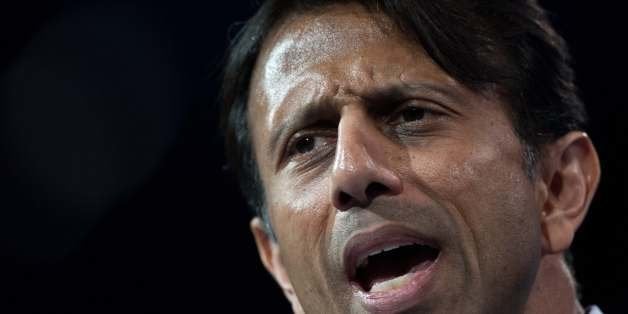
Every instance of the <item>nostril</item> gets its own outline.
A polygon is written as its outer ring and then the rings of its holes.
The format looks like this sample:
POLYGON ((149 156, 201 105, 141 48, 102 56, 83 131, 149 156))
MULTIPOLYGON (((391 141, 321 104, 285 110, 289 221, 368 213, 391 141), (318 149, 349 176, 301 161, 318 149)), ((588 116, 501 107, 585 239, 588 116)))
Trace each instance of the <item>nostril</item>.
POLYGON ((352 197, 348 194, 344 192, 341 191, 338 196, 338 201, 340 205, 344 207, 345 206, 351 201, 352 197))
POLYGON ((389 188, 383 184, 376 182, 371 182, 366 189, 365 193, 368 200, 370 201, 379 196, 387 193, 391 191, 390 190, 389 188))
POLYGON ((353 206, 359 206, 361 207, 368 206, 368 204, 380 195, 389 194, 392 190, 385 185, 377 182, 371 182, 367 187, 361 197, 359 195, 355 196, 349 193, 343 191, 339 191, 336 197, 336 207, 341 210, 346 210, 353 206))

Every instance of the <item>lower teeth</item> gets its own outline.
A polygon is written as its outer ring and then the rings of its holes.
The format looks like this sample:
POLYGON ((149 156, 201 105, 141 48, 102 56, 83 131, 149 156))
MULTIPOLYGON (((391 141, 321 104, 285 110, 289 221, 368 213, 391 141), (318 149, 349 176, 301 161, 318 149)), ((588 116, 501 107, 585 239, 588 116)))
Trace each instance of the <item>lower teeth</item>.
POLYGON ((395 289, 400 287, 409 282, 411 278, 412 272, 407 273, 407 274, 387 280, 375 283, 372 287, 370 291, 371 292, 376 292, 387 291, 395 289))

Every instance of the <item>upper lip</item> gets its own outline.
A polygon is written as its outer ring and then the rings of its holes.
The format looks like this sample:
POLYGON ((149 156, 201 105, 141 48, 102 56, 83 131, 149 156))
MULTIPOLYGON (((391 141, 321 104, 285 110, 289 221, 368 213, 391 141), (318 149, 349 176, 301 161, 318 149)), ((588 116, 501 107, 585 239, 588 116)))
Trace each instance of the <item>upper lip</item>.
POLYGON ((343 255, 344 269, 349 279, 353 280, 355 276, 358 264, 369 256, 387 250, 406 245, 416 244, 429 246, 435 248, 439 248, 435 240, 420 233, 403 226, 395 224, 380 225, 358 232, 351 236, 344 246, 343 255))

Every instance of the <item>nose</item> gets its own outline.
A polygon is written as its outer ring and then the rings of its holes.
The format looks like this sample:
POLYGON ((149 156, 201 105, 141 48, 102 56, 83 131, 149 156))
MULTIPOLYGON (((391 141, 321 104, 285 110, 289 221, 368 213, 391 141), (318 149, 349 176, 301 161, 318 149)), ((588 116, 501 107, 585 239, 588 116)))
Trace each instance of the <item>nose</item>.
POLYGON ((333 206, 339 210, 347 210, 353 207, 366 207, 377 197, 383 195, 396 195, 402 192, 402 182, 400 178, 389 166, 385 150, 388 139, 378 130, 373 121, 362 115, 350 113, 343 116, 338 127, 338 136, 336 153, 332 171, 331 196, 333 206))

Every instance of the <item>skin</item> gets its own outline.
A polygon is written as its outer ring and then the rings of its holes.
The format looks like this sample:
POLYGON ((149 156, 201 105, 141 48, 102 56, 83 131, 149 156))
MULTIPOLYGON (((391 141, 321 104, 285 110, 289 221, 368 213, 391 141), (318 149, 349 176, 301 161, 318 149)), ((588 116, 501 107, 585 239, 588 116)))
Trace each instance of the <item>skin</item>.
POLYGON ((248 116, 255 156, 265 192, 270 221, 276 236, 276 243, 267 235, 260 220, 253 219, 251 226, 263 263, 282 288, 295 312, 320 313, 365 313, 353 292, 342 265, 342 249, 348 239, 357 232, 383 224, 403 226, 436 239, 442 249, 435 281, 417 306, 394 311, 441 313, 513 313, 576 313, 582 311, 560 254, 570 246, 576 230, 583 220, 599 179, 599 164, 593 144, 583 132, 572 132, 543 148, 544 154, 533 178, 527 177, 523 166, 521 141, 516 136, 505 105, 499 97, 489 92, 477 93, 468 89, 443 72, 420 48, 402 36, 384 17, 371 15, 357 5, 343 5, 289 18, 276 28, 265 42, 253 75, 250 91, 248 116))

